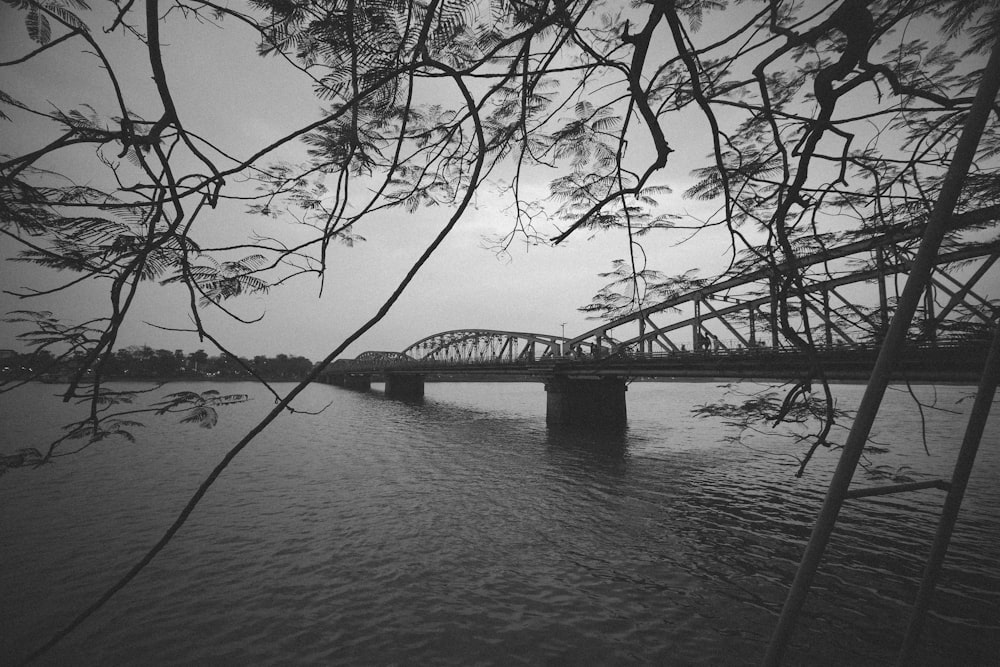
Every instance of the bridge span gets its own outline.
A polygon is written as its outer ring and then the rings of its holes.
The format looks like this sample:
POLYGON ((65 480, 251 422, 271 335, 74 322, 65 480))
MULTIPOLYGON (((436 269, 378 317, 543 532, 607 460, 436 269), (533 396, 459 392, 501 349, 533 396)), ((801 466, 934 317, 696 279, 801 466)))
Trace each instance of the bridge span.
MULTIPOLYGON (((823 376, 832 380, 867 381, 893 310, 901 278, 908 272, 923 227, 911 225, 858 239, 842 237, 839 244, 815 242, 795 262, 802 281, 792 294, 782 282, 787 265, 765 268, 749 261, 712 280, 691 280, 671 296, 653 304, 635 302, 625 313, 576 336, 483 329, 452 330, 428 336, 399 351, 368 351, 351 360, 337 360, 320 378, 324 382, 367 391, 373 379, 386 382, 386 395, 403 398, 422 398, 425 380, 519 379, 545 382, 549 423, 624 424, 626 383, 638 379, 714 379, 801 380, 823 376), (784 337, 777 322, 783 310, 799 338, 811 343, 812 357, 784 337)), ((910 353, 894 372, 897 381, 976 383, 983 368, 990 335, 1000 318, 1000 262, 1000 240, 970 240, 959 235, 968 225, 957 215, 948 241, 941 249, 921 308, 910 331, 910 353)))
MULTIPOLYGON (((446 381, 534 381, 544 383, 547 394, 547 422, 552 425, 577 424, 617 427, 625 423, 627 415, 625 396, 629 382, 637 380, 729 380, 788 381, 814 376, 817 359, 826 378, 833 381, 866 382, 879 350, 873 345, 819 348, 814 358, 792 347, 724 348, 663 353, 641 353, 625 348, 603 354, 559 353, 559 341, 535 357, 528 346, 519 350, 512 345, 519 335, 513 332, 481 331, 477 342, 471 330, 463 333, 461 349, 420 357, 394 352, 368 352, 355 359, 337 361, 320 379, 324 382, 366 392, 373 382, 384 382, 386 396, 410 400, 423 398, 425 382, 446 381)), ((988 346, 980 339, 914 343, 912 352, 893 374, 896 381, 975 384, 984 366, 988 346)), ((456 341, 456 332, 447 332, 456 341)))

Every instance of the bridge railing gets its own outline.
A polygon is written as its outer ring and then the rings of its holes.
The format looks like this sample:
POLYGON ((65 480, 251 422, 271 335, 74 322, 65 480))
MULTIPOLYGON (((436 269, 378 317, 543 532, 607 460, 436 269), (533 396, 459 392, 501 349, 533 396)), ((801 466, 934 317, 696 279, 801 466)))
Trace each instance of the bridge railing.
MULTIPOLYGON (((721 363, 746 361, 756 359, 801 356, 803 352, 792 346, 774 346, 761 345, 753 347, 722 347, 706 349, 649 352, 626 348, 598 355, 577 352, 540 359, 473 359, 469 360, 433 359, 376 358, 369 356, 363 359, 340 360, 331 366, 329 374, 377 374, 395 371, 415 373, 428 372, 468 371, 480 368, 485 370, 538 372, 557 367, 563 368, 577 364, 582 366, 627 364, 640 366, 644 363, 659 364, 674 362, 680 364, 698 362, 713 359, 721 363)), ((932 352, 938 355, 961 354, 970 350, 986 349, 985 342, 973 337, 967 337, 933 341, 910 341, 914 355, 932 352)), ((861 345, 835 344, 831 346, 817 346, 816 351, 824 362, 836 363, 838 359, 853 360, 876 355, 879 345, 874 342, 861 345)))
POLYGON ((526 359, 478 359, 462 360, 456 359, 388 360, 382 361, 360 360, 342 360, 331 365, 329 374, 345 373, 382 372, 396 370, 442 369, 474 366, 514 368, 541 368, 551 366, 554 360, 561 357, 547 357, 543 359, 530 360, 526 359))

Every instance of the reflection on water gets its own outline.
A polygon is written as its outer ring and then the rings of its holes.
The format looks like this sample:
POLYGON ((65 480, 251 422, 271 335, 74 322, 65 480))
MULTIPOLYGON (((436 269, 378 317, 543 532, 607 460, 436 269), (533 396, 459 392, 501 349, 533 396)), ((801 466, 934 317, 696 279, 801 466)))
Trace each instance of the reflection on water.
MULTIPOLYGON (((795 461, 767 438, 748 448, 725 443, 722 422, 691 417, 689 408, 718 394, 712 384, 634 384, 629 388, 629 427, 612 435, 546 429, 540 384, 430 384, 423 402, 401 402, 320 385, 305 394, 302 411, 331 406, 318 415, 287 415, 235 460, 167 550, 135 582, 48 658, 46 664, 594 664, 740 665, 759 662, 815 515, 837 452, 823 452, 803 479, 794 478, 795 461)), ((41 642, 104 589, 154 541, 221 453, 273 402, 251 386, 237 387, 259 398, 227 412, 217 431, 150 423, 139 444, 106 445, 37 472, 11 474, 0 480, 0 664, 41 642)), ((892 661, 933 531, 940 495, 931 491, 848 504, 789 654, 790 664, 879 665, 892 661)), ((1000 525, 998 427, 994 417, 977 468, 927 633, 925 664, 995 664, 1000 651, 1000 525)), ((895 396, 887 408, 881 436, 891 444, 876 464, 931 475, 949 469, 959 415, 932 414, 933 457, 924 456, 906 403, 895 396)), ((27 440, 65 415, 32 412, 45 390, 40 386, 3 404, 8 437, 27 440)), ((841 387, 845 403, 858 400, 860 388, 841 387)), ((944 388, 942 401, 954 407, 958 389, 944 388)))
POLYGON ((600 463, 611 463, 626 459, 628 451, 629 437, 626 429, 611 429, 607 431, 597 432, 564 426, 556 428, 550 428, 546 430, 546 445, 552 449, 575 453, 584 458, 600 463))

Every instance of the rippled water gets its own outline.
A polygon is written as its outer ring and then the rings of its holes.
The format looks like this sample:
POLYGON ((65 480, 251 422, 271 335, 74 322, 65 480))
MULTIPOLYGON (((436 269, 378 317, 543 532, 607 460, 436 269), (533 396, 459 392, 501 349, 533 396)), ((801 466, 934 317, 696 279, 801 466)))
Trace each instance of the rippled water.
MULTIPOLYGON (((735 665, 759 663, 821 500, 837 453, 822 451, 803 479, 794 478, 796 463, 770 433, 729 444, 730 426, 690 415, 691 406, 718 398, 724 391, 713 384, 634 383, 629 387, 629 430, 613 437, 548 431, 544 422, 544 391, 539 384, 436 384, 419 406, 320 385, 309 390, 299 408, 323 412, 285 416, 235 460, 168 548, 125 590, 47 657, 41 664, 105 665, 118 664, 372 664, 735 665)), ((252 393, 256 400, 227 410, 215 431, 149 420, 137 444, 103 445, 37 471, 19 471, 0 478, 0 662, 12 662, 46 639, 105 589, 155 541, 215 461, 273 401, 252 385, 226 385, 226 391, 252 393)), ((876 665, 889 663, 900 641, 935 524, 940 491, 849 502, 789 652, 788 664, 876 665)), ((922 645, 925 664, 1000 664, 1000 419, 993 415, 922 645)), ((964 422, 961 415, 927 410, 930 457, 924 454, 910 398, 892 391, 878 431, 889 451, 870 457, 873 470, 912 468, 911 476, 948 474, 964 422)), ((54 388, 38 384, 0 403, 5 450, 57 432, 69 409, 42 401, 54 388)), ((967 388, 937 388, 937 405, 964 412, 967 388)), ((861 387, 838 386, 843 406, 856 404, 861 387)), ((928 401, 933 389, 917 388, 928 401)))

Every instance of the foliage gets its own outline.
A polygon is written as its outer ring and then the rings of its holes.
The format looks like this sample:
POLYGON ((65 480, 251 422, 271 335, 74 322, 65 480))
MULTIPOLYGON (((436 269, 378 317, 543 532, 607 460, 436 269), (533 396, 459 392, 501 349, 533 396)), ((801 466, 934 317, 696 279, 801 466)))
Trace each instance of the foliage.
POLYGON ((615 278, 592 299, 592 303, 579 309, 583 312, 590 313, 589 317, 610 320, 638 311, 644 303, 651 304, 666 301, 678 295, 704 285, 707 281, 695 277, 697 270, 691 270, 677 276, 668 276, 661 272, 646 268, 637 270, 623 259, 613 261, 613 267, 611 271, 599 274, 603 278, 615 278))
POLYGON ((180 422, 207 428, 213 428, 218 422, 218 408, 248 401, 248 396, 244 394, 221 395, 216 389, 199 392, 184 391, 168 394, 160 400, 144 405, 140 404, 140 396, 155 391, 157 387, 143 390, 112 390, 104 386, 95 386, 91 396, 79 402, 91 405, 91 410, 82 418, 63 426, 64 435, 52 442, 44 452, 34 447, 21 448, 14 454, 0 457, 0 476, 12 468, 37 467, 62 457, 73 455, 97 443, 113 438, 119 438, 129 443, 136 443, 134 431, 145 426, 137 417, 144 415, 180 415, 180 422))
MULTIPOLYGON (((148 346, 130 346, 119 350, 102 365, 101 372, 105 380, 155 380, 159 381, 252 379, 256 377, 270 381, 297 381, 305 377, 314 366, 310 360, 300 356, 281 354, 271 357, 258 355, 251 359, 243 357, 231 357, 223 354, 210 356, 203 350, 186 354, 181 350, 154 349, 148 346)), ((0 368, 0 389, 10 389, 9 385, 26 381, 60 382, 77 374, 84 355, 78 354, 58 359, 46 351, 29 353, 9 355, 3 359, 0 368)), ((83 375, 93 377, 93 369, 83 375)))
MULTIPOLYGON (((831 412, 823 397, 813 394, 810 387, 799 384, 791 393, 780 393, 772 388, 742 396, 740 402, 732 403, 725 400, 696 407, 692 412, 702 418, 718 418, 731 429, 734 434, 725 436, 730 442, 744 444, 750 434, 765 434, 771 442, 785 442, 778 448, 787 455, 795 458, 799 464, 797 475, 802 475, 809 460, 817 448, 840 446, 828 436, 822 440, 816 439, 813 432, 829 421, 831 412), (806 454, 802 454, 802 444, 806 444, 806 454)), ((843 421, 852 416, 844 410, 834 407, 832 411, 835 420, 843 421)), ((877 446, 871 445, 871 451, 877 450, 877 446)))
POLYGON ((174 412, 182 412, 185 416, 180 420, 184 423, 192 423, 204 428, 212 428, 218 421, 217 407, 246 401, 248 396, 240 394, 221 395, 216 389, 202 392, 185 391, 172 393, 166 396, 164 400, 154 404, 158 415, 174 412))
MULTIPOLYGON (((151 381, 156 383, 152 389, 137 391, 109 389, 109 385, 95 382, 94 369, 86 369, 83 374, 86 392, 80 401, 93 407, 85 417, 64 426, 64 435, 49 445, 45 453, 35 447, 25 447, 0 457, 0 475, 12 468, 36 467, 82 450, 98 442, 118 438, 127 442, 136 442, 136 430, 145 426, 138 416, 179 415, 181 423, 212 429, 219 421, 218 409, 246 401, 245 394, 221 394, 216 390, 174 392, 144 407, 130 407, 123 411, 109 412, 119 406, 132 406, 140 395, 152 391, 164 381, 221 381, 230 380, 299 381, 307 375, 315 364, 302 357, 279 354, 274 357, 256 356, 253 360, 222 355, 210 356, 202 349, 189 354, 144 346, 132 346, 118 350, 101 367, 102 380, 151 381)), ((0 392, 9 391, 29 381, 61 382, 77 374, 86 356, 79 352, 57 358, 44 349, 25 354, 5 356, 0 362, 0 392)))

